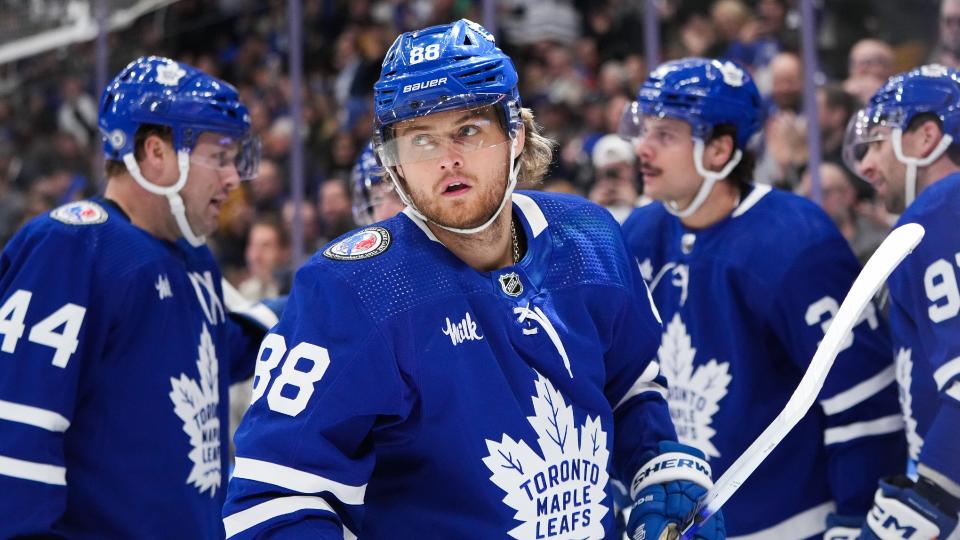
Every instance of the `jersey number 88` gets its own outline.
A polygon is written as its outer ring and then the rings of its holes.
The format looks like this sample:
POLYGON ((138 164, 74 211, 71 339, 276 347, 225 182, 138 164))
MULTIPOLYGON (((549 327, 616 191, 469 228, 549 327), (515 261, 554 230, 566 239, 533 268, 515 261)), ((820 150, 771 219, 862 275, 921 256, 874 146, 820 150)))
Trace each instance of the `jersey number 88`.
POLYGON ((262 397, 270 383, 271 372, 287 355, 280 373, 267 394, 268 405, 271 410, 294 417, 304 410, 314 391, 314 384, 322 378, 330 364, 328 352, 325 348, 302 341, 287 353, 287 346, 283 335, 271 333, 264 338, 259 351, 251 400, 251 405, 262 397))

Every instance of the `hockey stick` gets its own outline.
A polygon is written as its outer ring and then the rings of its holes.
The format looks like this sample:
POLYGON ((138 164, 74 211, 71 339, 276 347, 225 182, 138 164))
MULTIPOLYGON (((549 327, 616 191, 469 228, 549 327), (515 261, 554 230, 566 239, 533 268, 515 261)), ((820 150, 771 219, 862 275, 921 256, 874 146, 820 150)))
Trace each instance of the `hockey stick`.
MULTIPOLYGON (((847 335, 858 322, 861 314, 892 272, 915 247, 924 236, 924 228, 918 224, 910 223, 893 230, 870 258, 856 279, 836 314, 798 386, 782 411, 751 445, 725 472, 704 497, 689 523, 682 530, 679 540, 690 540, 701 527, 703 523, 718 511, 807 412, 814 403, 847 335)), ((666 538, 677 538, 675 529, 666 538)))

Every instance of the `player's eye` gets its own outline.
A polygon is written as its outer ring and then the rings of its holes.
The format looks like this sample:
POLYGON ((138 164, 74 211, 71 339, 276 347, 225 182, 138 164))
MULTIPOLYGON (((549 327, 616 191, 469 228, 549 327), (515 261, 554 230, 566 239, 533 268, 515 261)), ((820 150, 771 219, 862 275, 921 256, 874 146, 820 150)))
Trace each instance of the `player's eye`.
POLYGON ((411 142, 415 147, 425 149, 431 149, 437 145, 435 139, 432 135, 426 134, 417 134, 412 137, 411 142))
POLYGON ((479 126, 471 124, 469 124, 460 127, 457 134, 457 138, 462 138, 471 137, 480 134, 481 130, 479 126))

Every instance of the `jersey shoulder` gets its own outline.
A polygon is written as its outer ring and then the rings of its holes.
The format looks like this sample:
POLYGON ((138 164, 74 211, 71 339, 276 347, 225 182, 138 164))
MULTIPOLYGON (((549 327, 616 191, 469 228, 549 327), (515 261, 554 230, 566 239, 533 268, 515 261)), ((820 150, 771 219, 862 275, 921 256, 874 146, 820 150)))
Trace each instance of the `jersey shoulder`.
MULTIPOLYGON (((533 270, 544 272, 546 286, 555 289, 580 286, 595 286, 634 287, 631 275, 632 258, 626 245, 622 229, 609 211, 582 197, 570 195, 535 192, 522 192, 513 198, 528 223, 536 223, 538 219, 542 219, 543 226, 548 232, 550 256, 542 261, 545 267, 533 270), (542 218, 538 217, 537 212, 542 213, 542 218)), ((534 250, 547 249, 535 241, 530 243, 534 250)))
POLYGON ((905 211, 897 221, 897 226, 907 223, 919 223, 927 229, 927 234, 933 233, 940 234, 954 233, 954 229, 960 218, 960 173, 954 173, 925 188, 910 206, 905 211))
MULTIPOLYGON (((325 289, 316 293, 338 302, 351 302, 360 307, 376 323, 417 306, 446 296, 471 292, 471 287, 463 280, 458 280, 453 257, 440 243, 430 238, 412 219, 402 214, 376 224, 351 231, 335 239, 314 255, 299 271, 293 293, 297 293, 296 286, 325 289)), ((299 293, 312 294, 310 290, 299 293)))
POLYGON ((798 249, 818 244, 828 239, 842 239, 838 229, 823 210, 812 201, 793 193, 764 186, 755 186, 734 212, 734 219, 742 224, 741 228, 750 230, 754 238, 762 242, 772 244, 783 243, 783 238, 789 238, 793 248, 798 249), (751 206, 750 202, 753 197, 757 197, 751 206))
POLYGON ((33 272, 58 272, 66 268, 75 268, 79 266, 109 268, 110 279, 119 279, 133 269, 146 265, 165 256, 161 242, 144 231, 132 225, 127 217, 108 201, 96 200, 83 200, 65 204, 45 214, 33 218, 17 232, 4 249, 4 256, 6 264, 28 263, 33 272))

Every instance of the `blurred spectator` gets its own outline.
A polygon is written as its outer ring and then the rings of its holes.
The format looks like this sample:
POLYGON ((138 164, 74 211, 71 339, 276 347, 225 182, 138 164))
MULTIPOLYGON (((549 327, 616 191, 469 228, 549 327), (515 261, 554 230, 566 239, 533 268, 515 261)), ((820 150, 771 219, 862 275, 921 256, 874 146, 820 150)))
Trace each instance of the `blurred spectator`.
POLYGON ((618 135, 610 134, 604 136, 594 145, 592 156, 594 179, 588 193, 588 199, 606 208, 621 224, 639 204, 638 175, 636 164, 636 156, 632 145, 618 135))
POLYGON ((97 106, 93 98, 83 91, 80 81, 76 78, 68 76, 63 79, 60 86, 61 96, 61 103, 57 113, 57 119, 58 129, 73 136, 81 146, 86 148, 94 141, 99 142, 99 135, 97 127, 97 106))
POLYGON ((769 117, 779 112, 785 112, 800 113, 802 109, 804 76, 802 60, 795 52, 783 52, 778 54, 770 61, 771 91, 765 108, 766 116, 769 117))
POLYGON ((960 0, 942 0, 940 5, 939 22, 939 40, 930 57, 930 61, 943 64, 949 67, 960 69, 960 0))
POLYGON ((349 231, 354 228, 352 205, 347 181, 339 177, 333 177, 326 180, 321 184, 319 195, 319 214, 322 234, 325 239, 329 241, 349 231))
POLYGON ((893 49, 885 42, 874 39, 864 39, 857 42, 851 49, 849 56, 849 74, 844 84, 844 88, 847 92, 856 97, 860 103, 865 103, 894 72, 894 56, 893 49))
POLYGON ((263 158, 260 163, 257 176, 249 182, 249 190, 252 205, 258 213, 278 213, 281 209, 285 196, 286 184, 280 168, 274 160, 263 158))
POLYGON ((849 77, 871 76, 885 80, 894 74, 894 51, 890 45, 880 40, 867 38, 856 42, 849 53, 849 77))
MULTIPOLYGON (((303 238, 304 250, 305 256, 309 256, 323 247, 322 238, 320 232, 316 206, 311 200, 305 199, 300 207, 300 214, 303 238)), ((288 200, 283 204, 282 216, 283 224, 288 236, 292 238, 294 226, 294 205, 292 200, 288 200)))
POLYGON ((278 219, 273 214, 258 218, 253 224, 248 236, 245 254, 248 277, 241 282, 236 289, 247 299, 253 302, 287 293, 289 289, 289 273, 287 269, 290 255, 289 246, 289 238, 285 229, 278 219))
MULTIPOLYGON (((887 230, 857 211, 858 199, 856 190, 847 171, 837 164, 825 162, 820 166, 821 206, 837 226, 862 264, 870 257, 886 236, 887 230)), ((797 192, 810 199, 812 190, 810 172, 804 174, 797 192)))
POLYGON ((786 189, 792 189, 800 180, 800 174, 808 159, 805 118, 801 114, 803 91, 803 68, 799 57, 795 53, 785 52, 776 55, 769 65, 772 76, 772 92, 766 103, 766 116, 763 133, 763 151, 758 160, 754 176, 758 182, 769 184, 786 189))

